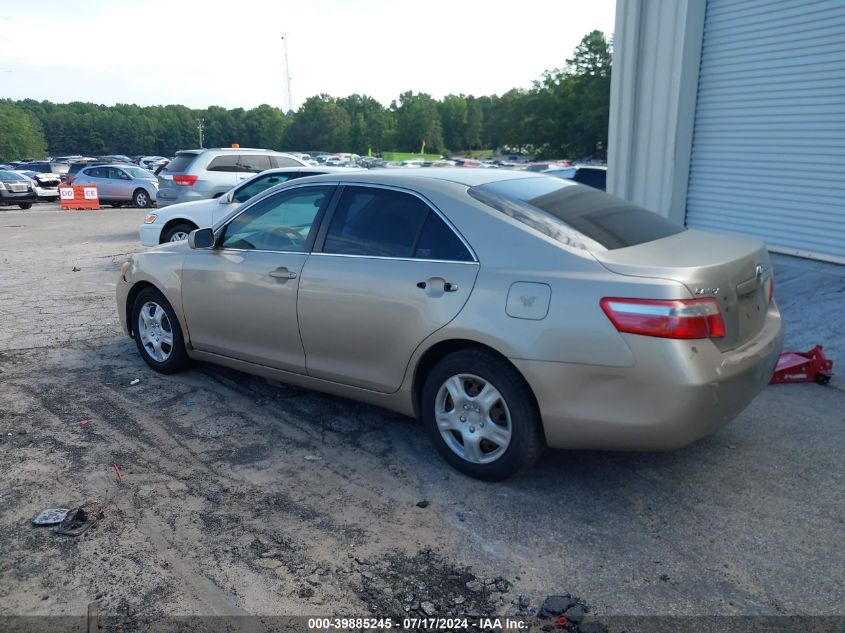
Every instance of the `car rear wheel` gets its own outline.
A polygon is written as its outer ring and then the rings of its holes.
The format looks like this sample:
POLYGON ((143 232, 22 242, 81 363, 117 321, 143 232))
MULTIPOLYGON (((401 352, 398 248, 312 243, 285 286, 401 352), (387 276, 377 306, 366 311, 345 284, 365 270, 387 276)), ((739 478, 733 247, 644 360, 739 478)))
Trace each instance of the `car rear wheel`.
POLYGON ((146 190, 142 189, 137 189, 133 194, 133 202, 136 207, 143 208, 148 208, 151 204, 151 199, 149 194, 146 190))
POLYGON ((531 466, 543 452, 545 444, 540 415, 530 389, 522 377, 508 362, 487 350, 471 349, 454 353, 441 360, 428 375, 423 390, 421 406, 424 425, 443 458, 461 472, 481 480, 496 481, 509 477, 531 466))
POLYGON ((21 203, 17 205, 24 210, 30 209, 32 207, 32 203, 21 203))
POLYGON ((182 331, 173 309, 165 297, 157 289, 147 288, 139 293, 134 302, 132 314, 133 331, 136 345, 145 362, 155 371, 166 374, 177 373, 188 366, 189 360, 185 346, 182 331))
POLYGON ((187 240, 189 233, 199 227, 189 223, 179 223, 163 231, 160 242, 162 243, 169 242, 175 242, 187 240))

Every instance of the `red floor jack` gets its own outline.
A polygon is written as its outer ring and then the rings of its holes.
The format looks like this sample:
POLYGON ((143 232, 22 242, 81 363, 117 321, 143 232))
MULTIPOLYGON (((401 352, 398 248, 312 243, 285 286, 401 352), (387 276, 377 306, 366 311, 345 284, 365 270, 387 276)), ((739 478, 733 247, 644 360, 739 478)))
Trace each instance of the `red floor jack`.
POLYGON ((778 383, 815 382, 823 385, 829 383, 832 375, 833 362, 825 357, 822 346, 818 345, 806 353, 794 352, 783 352, 780 356, 773 376, 769 384, 778 383))

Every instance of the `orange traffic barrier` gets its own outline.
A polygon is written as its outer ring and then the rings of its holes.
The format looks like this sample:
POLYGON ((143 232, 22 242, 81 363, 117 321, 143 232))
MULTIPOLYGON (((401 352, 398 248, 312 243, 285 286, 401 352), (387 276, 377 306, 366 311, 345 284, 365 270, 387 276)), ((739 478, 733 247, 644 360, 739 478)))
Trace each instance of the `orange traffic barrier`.
POLYGON ((59 185, 60 210, 85 209, 97 210, 100 209, 97 187, 94 185, 59 185))

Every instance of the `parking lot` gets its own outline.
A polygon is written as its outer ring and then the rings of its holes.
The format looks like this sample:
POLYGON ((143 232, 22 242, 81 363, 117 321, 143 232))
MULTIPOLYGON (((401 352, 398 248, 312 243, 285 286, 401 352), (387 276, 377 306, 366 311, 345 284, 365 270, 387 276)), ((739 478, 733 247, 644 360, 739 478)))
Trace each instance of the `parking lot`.
MULTIPOLYGON (((39 205, 28 211, 0 210, 0 441, 0 550, 0 611, 9 614, 83 614, 93 600, 103 612, 150 617, 179 614, 366 614, 510 612, 538 606, 548 594, 578 595, 596 615, 842 615, 845 611, 843 512, 845 505, 845 386, 837 375, 827 387, 811 384, 770 386, 739 418, 717 434, 680 451, 657 454, 550 452, 526 476, 491 485, 461 476, 442 461, 415 421, 375 408, 203 364, 175 377, 149 371, 116 320, 113 282, 126 256, 142 249, 137 232, 143 209, 59 212, 56 205, 39 205), (80 538, 62 537, 30 525, 31 518, 46 506, 73 507, 89 500, 106 504, 103 519, 80 538)), ((786 317, 788 349, 806 349, 823 342, 839 373, 845 370, 845 268, 776 255, 776 295, 786 317)))

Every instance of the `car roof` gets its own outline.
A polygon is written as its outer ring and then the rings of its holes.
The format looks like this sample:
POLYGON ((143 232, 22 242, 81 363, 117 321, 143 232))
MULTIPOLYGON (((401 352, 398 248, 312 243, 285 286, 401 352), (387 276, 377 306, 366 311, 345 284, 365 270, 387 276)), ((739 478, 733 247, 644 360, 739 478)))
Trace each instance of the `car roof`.
POLYGON ((327 180, 352 181, 364 183, 379 183, 401 185, 424 184, 431 181, 441 181, 454 183, 470 187, 507 180, 548 177, 534 172, 503 170, 495 170, 480 168, 427 168, 410 170, 392 169, 377 169, 354 171, 346 177, 344 172, 353 171, 345 168, 338 172, 314 177, 309 180, 327 180))

